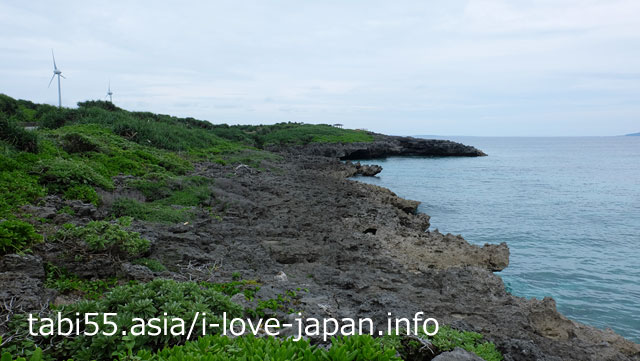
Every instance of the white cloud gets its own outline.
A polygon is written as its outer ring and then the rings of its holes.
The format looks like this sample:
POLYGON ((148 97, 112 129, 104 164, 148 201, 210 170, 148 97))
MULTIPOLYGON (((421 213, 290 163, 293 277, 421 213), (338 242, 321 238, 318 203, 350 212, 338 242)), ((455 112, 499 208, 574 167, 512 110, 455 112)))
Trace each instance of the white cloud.
POLYGON ((122 107, 204 118, 213 121, 252 123, 292 120, 343 123, 348 126, 402 134, 596 134, 631 133, 629 119, 640 116, 640 103, 633 101, 638 93, 637 76, 640 72, 640 2, 623 0, 563 0, 375 1, 253 1, 130 2, 116 0, 100 3, 85 2, 7 1, 0 3, 0 91, 13 96, 52 103, 56 100, 55 90, 45 88, 51 73, 50 48, 55 48, 59 66, 68 77, 63 83, 63 102, 67 107, 87 98, 104 97, 107 81, 111 78, 115 101, 122 107), (588 120, 576 128, 579 118, 588 120))

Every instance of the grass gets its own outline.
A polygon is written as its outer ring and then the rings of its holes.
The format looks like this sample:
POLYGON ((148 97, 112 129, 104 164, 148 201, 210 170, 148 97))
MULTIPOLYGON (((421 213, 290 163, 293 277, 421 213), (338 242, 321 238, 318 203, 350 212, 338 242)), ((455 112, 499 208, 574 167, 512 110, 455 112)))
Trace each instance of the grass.
MULTIPOLYGON (((447 326, 441 326, 438 331, 434 336, 428 336, 421 329, 418 336, 428 341, 440 351, 443 352, 450 351, 458 347, 462 348, 477 355, 486 361, 502 361, 503 357, 494 344, 485 340, 481 334, 474 332, 457 330, 447 326)), ((406 343, 402 335, 386 335, 380 338, 380 342, 387 347, 395 348, 404 360, 420 354, 423 344, 416 340, 410 339, 406 343)), ((430 328, 430 333, 434 332, 434 328, 430 328)))

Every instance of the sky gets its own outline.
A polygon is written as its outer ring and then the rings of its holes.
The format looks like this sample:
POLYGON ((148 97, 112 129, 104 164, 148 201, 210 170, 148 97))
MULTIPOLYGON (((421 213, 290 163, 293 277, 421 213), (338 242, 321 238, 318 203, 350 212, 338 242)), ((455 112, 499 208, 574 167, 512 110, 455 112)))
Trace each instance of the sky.
POLYGON ((166 1, 76 1, 0 0, 0 93, 41 103, 57 104, 56 82, 47 87, 53 71, 51 48, 66 79, 62 79, 62 106, 74 107, 78 101, 105 98, 110 80, 114 103, 125 109, 194 117, 220 124, 267 124, 284 121, 341 124, 349 128, 362 128, 393 135, 557 136, 615 135, 640 132, 640 0, 504 0, 380 1, 376 0, 166 1))

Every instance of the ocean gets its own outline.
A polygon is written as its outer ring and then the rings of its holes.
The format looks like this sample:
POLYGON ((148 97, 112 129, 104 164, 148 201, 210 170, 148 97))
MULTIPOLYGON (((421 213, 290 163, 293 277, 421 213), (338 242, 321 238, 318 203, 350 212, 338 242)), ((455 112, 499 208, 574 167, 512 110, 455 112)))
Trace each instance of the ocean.
POLYGON ((640 137, 566 137, 532 138, 510 137, 446 137, 451 140, 478 147, 490 156, 477 158, 401 157, 360 161, 366 164, 380 164, 384 170, 376 177, 356 177, 360 181, 387 187, 402 197, 422 201, 418 211, 431 215, 431 229, 437 229, 444 233, 460 234, 472 244, 508 242, 511 254, 509 267, 499 273, 512 294, 524 297, 554 297, 559 311, 571 319, 601 328, 610 328, 634 342, 640 342, 640 137))

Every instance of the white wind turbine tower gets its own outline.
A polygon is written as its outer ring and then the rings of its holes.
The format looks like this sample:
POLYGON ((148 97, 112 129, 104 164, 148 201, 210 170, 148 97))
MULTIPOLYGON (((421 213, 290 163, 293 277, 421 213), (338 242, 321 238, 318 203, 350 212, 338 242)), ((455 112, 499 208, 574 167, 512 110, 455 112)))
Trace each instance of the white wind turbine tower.
POLYGON ((112 95, 113 93, 110 88, 110 79, 109 82, 107 96, 109 98, 109 102, 113 103, 112 102, 112 95))
POLYGON ((53 75, 49 83, 49 88, 51 84, 51 83, 56 75, 58 76, 58 92, 59 104, 59 108, 61 108, 61 96, 60 77, 67 79, 62 75, 62 72, 58 69, 55 61, 55 57, 52 48, 52 55, 54 68, 53 73, 53 75))

